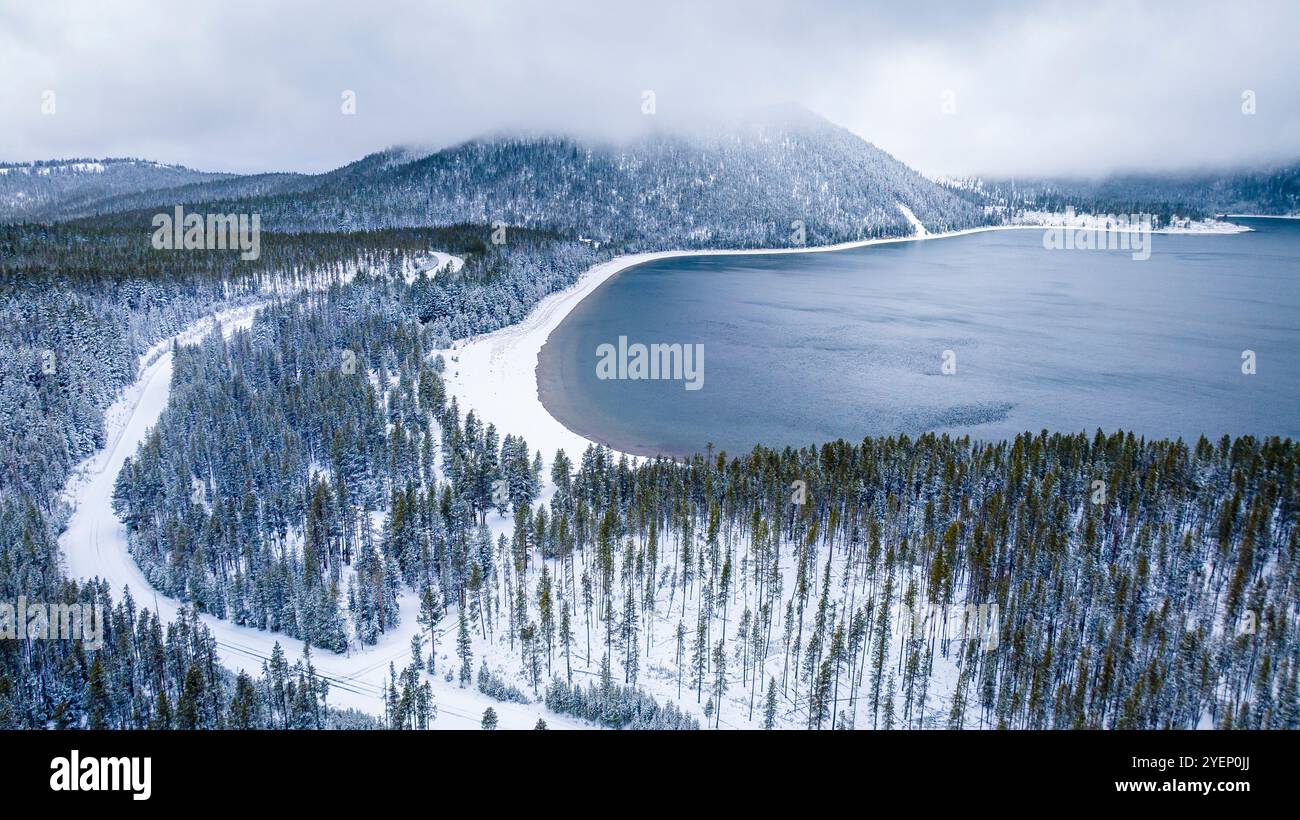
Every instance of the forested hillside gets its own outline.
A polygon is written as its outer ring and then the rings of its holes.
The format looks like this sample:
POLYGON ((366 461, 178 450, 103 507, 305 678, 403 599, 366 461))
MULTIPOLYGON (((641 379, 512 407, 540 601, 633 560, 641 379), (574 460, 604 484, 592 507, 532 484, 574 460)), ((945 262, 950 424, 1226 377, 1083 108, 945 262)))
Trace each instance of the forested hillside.
POLYGON ((981 207, 956 197, 864 140, 802 109, 782 108, 750 117, 729 127, 688 134, 660 130, 617 144, 560 136, 484 138, 430 153, 395 147, 317 176, 265 174, 125 195, 86 207, 66 207, 56 214, 61 219, 99 214, 90 224, 147 228, 152 213, 181 203, 191 210, 226 213, 259 213, 265 229, 280 231, 341 231, 479 223, 531 228, 639 249, 695 247, 786 247, 800 242, 811 245, 913 233, 898 205, 906 206, 932 231, 971 227, 988 222, 981 207))
POLYGON ((84 226, 147 229, 154 214, 181 205, 194 212, 260 214, 263 229, 280 232, 337 232, 471 223, 531 228, 638 250, 701 247, 786 247, 801 242, 811 245, 911 234, 912 227, 898 206, 906 206, 931 233, 1001 223, 1025 211, 1152 214, 1163 224, 1176 217, 1201 219, 1227 213, 1300 214, 1300 165, 1253 171, 1114 175, 1099 179, 1005 179, 932 182, 858 136, 798 107, 759 110, 725 127, 689 132, 658 130, 619 143, 559 135, 485 137, 435 151, 395 146, 324 174, 267 173, 243 176, 205 173, 138 160, 78 160, 0 166, 0 223, 82 220, 84 226))
MULTIPOLYGON (((154 342, 174 334, 216 306, 323 287, 354 275, 359 268, 394 272, 430 247, 481 248, 483 231, 461 229, 326 236, 306 234, 266 237, 260 260, 246 261, 222 252, 187 253, 182 259, 155 251, 138 233, 123 230, 62 227, 0 226, 0 348, 8 365, 0 374, 0 438, 9 454, 6 470, 0 473, 0 491, 30 498, 48 512, 72 465, 103 444, 102 413, 120 389, 135 378, 137 358, 154 342)), ((490 321, 511 321, 538 297, 528 290, 556 285, 530 276, 527 283, 498 277, 495 287, 514 281, 515 297, 493 300, 505 314, 490 321)), ((426 320, 452 309, 439 306, 462 298, 459 288, 444 285, 430 292, 427 281, 418 291, 426 320)))
MULTIPOLYGON (((150 346, 218 308, 322 287, 348 279, 360 268, 397 269, 435 244, 458 249, 470 235, 456 229, 425 233, 268 237, 260 261, 241 261, 237 254, 197 252, 178 258, 155 252, 137 232, 13 225, 0 230, 0 348, 7 366, 0 370, 0 440, 7 454, 0 475, 0 600, 63 602, 103 600, 105 613, 115 612, 104 597, 108 590, 74 584, 62 574, 56 534, 68 513, 59 498, 73 465, 105 444, 103 413, 119 391, 136 377, 138 359, 150 346)), ((240 684, 212 663, 203 625, 167 625, 119 602, 102 651, 88 652, 77 642, 0 640, 0 727, 238 725, 232 702, 240 684), (146 670, 141 664, 145 656, 158 665, 146 670)), ((304 718, 274 711, 267 683, 239 693, 239 711, 253 709, 250 725, 303 724, 304 718)), ((274 682, 282 696, 292 680, 287 660, 274 682)), ((312 722, 328 713, 313 706, 312 722)), ((310 689, 314 673, 303 671, 310 689)))
POLYGON ((789 246, 793 221, 804 223, 808 245, 912 232, 897 204, 906 205, 933 231, 982 225, 982 211, 961 201, 851 133, 808 115, 796 120, 750 124, 735 131, 701 136, 654 135, 623 146, 594 144, 562 138, 476 140, 411 162, 381 154, 355 174, 346 169, 327 176, 310 196, 270 197, 257 202, 229 203, 230 209, 258 210, 270 224, 316 229, 350 229, 389 225, 439 224, 465 220, 545 228, 604 241, 628 240, 634 248, 789 246))
POLYGON ((351 285, 268 308, 253 335, 237 334, 228 344, 215 336, 199 347, 183 349, 177 360, 172 405, 139 455, 121 473, 117 498, 122 516, 133 532, 134 555, 155 587, 210 612, 261 628, 274 629, 339 652, 348 645, 340 609, 342 575, 353 563, 361 581, 349 595, 356 639, 369 644, 395 616, 396 571, 413 584, 417 546, 404 539, 380 553, 370 547, 369 511, 387 509, 395 493, 434 482, 430 408, 441 409, 442 383, 428 364, 421 365, 429 341, 488 331, 519 320, 541 296, 572 283, 595 258, 589 247, 519 237, 519 247, 469 259, 458 275, 406 284, 402 276, 364 273, 351 285), (194 482, 204 485, 203 502, 195 501, 194 482), (274 348, 260 344, 274 332, 274 348))
POLYGON ((40 222, 71 214, 95 212, 97 204, 109 199, 151 189, 167 189, 194 183, 212 182, 228 178, 228 175, 199 172, 182 167, 135 159, 75 159, 43 161, 32 163, 0 163, 0 222, 40 222))

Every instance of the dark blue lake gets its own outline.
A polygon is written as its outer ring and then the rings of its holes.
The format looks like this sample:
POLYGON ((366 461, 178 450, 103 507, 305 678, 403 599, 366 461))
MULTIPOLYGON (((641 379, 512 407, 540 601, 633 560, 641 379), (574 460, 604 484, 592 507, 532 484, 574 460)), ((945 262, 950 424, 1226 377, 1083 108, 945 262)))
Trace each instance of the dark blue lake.
POLYGON ((1000 231, 823 253, 690 257, 651 262, 623 271, 592 293, 556 329, 540 355, 538 373, 542 402, 569 429, 624 451, 681 455, 703 450, 707 443, 736 455, 758 443, 780 447, 903 433, 946 432, 993 440, 1044 429, 1067 432, 1125 429, 1150 437, 1216 438, 1226 433, 1300 437, 1300 220, 1241 220, 1256 231, 1237 235, 1153 235, 1149 260, 1135 261, 1127 250, 1046 250, 1040 230, 1000 231), (675 380, 613 380, 597 378, 598 347, 624 336, 630 344, 703 344, 703 387, 693 392, 675 380), (1254 351, 1255 374, 1243 374, 1243 351, 1254 351), (945 350, 956 372, 944 373, 945 350))

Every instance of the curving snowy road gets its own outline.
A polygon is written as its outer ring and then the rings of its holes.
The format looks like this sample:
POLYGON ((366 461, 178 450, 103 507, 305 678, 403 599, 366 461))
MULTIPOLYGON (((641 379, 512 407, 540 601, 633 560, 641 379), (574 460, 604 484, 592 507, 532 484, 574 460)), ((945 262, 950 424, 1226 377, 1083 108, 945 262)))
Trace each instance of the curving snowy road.
MULTIPOLYGON (((116 597, 128 586, 138 606, 154 609, 166 621, 175 620, 183 602, 159 594, 150 586, 128 552, 125 528, 112 510, 112 488, 126 458, 134 454, 167 405, 172 373, 172 341, 195 342, 219 325, 227 335, 251 324, 257 305, 225 311, 197 323, 141 356, 141 375, 107 411, 108 444, 79 465, 65 490, 65 498, 75 510, 59 540, 68 574, 81 580, 97 576, 108 581, 116 597)), ((329 703, 378 715, 383 713, 381 690, 392 662, 399 670, 410 662, 410 638, 418 630, 416 597, 408 592, 400 600, 401 622, 398 628, 382 635, 377 645, 338 656, 320 649, 312 651, 316 670, 331 683, 329 703)), ((439 714, 433 728, 478 728, 484 708, 491 706, 497 711, 501 728, 531 729, 542 716, 551 728, 584 728, 581 724, 544 710, 543 706, 497 702, 474 690, 458 688, 439 677, 429 677, 439 714)), ((257 676, 278 640, 291 662, 301 655, 301 642, 282 634, 244 627, 204 614, 201 618, 215 636, 223 666, 257 676)), ((439 641, 440 666, 446 668, 441 656, 452 648, 449 636, 439 641)), ((443 632, 456 621, 445 617, 443 632)))

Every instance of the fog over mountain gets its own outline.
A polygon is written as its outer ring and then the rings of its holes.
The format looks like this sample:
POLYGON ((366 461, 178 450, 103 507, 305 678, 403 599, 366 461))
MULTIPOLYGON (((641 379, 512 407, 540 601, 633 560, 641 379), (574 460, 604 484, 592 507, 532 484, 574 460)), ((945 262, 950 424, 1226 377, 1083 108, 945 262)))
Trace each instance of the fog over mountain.
POLYGON ((526 227, 631 250, 673 247, 767 247, 806 243, 823 244, 913 233, 915 218, 930 230, 947 231, 1001 223, 1029 212, 1151 213, 1162 221, 1230 213, 1293 214, 1300 212, 1300 164, 1244 172, 1116 174, 1100 181, 1054 178, 931 180, 855 134, 797 105, 764 106, 727 122, 715 116, 711 128, 685 131, 658 130, 640 137, 609 140, 550 134, 487 135, 443 149, 411 146, 389 147, 322 174, 214 175, 141 160, 83 159, 0 165, 0 223, 80 222, 88 226, 146 230, 158 212, 178 207, 211 212, 259 214, 262 226, 273 231, 347 231, 475 224, 526 227))
POLYGON ((100 197, 101 182, 119 163, 81 163, 84 189, 70 189, 62 200, 22 186, 51 179, 38 168, 14 167, 0 179, 0 221, 47 221, 101 215, 97 225, 148 226, 155 210, 181 204, 219 212, 257 212, 268 230, 327 231, 501 222, 509 225, 553 230, 602 242, 632 242, 631 247, 787 245, 796 228, 804 241, 815 244, 911 233, 907 212, 940 231, 971 227, 985 222, 983 209, 940 186, 850 132, 795 106, 764 108, 722 130, 690 136, 666 132, 613 144, 550 135, 477 139, 435 153, 402 147, 381 151, 322 175, 261 175, 231 178, 139 180, 135 188, 100 197), (39 199, 44 207, 23 207, 39 199))
POLYGON ((394 2, 380 8, 302 3, 266 4, 240 1, 188 9, 182 26, 173 7, 153 2, 22 4, 0 10, 0 97, 7 124, 0 132, 0 161, 23 162, 61 157, 134 156, 216 172, 328 171, 391 144, 445 147, 486 133, 563 131, 600 139, 642 136, 650 126, 691 127, 705 117, 783 100, 804 104, 928 175, 1072 176, 1285 163, 1298 158, 1300 16, 1289 2, 1063 3, 1034 0, 998 4, 813 2, 658 3, 652 12, 616 1, 593 12, 567 0, 542 5, 513 0, 492 3, 394 2), (645 114, 646 91, 654 92, 654 115, 645 114), (349 90, 356 114, 342 113, 349 90), (1242 112, 1247 91, 1255 113, 1242 112))

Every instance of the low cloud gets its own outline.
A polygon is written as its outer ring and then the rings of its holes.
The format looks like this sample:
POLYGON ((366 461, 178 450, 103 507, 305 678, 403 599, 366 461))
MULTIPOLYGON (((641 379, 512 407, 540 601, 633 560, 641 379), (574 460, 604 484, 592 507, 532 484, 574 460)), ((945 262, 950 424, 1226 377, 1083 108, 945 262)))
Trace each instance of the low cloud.
POLYGON ((0 10, 0 107, 7 113, 0 134, 0 161, 74 156, 138 156, 215 171, 327 170, 391 144, 446 145, 483 133, 522 129, 617 137, 644 128, 643 91, 655 91, 656 124, 690 123, 705 115, 781 101, 798 101, 929 173, 1094 175, 1114 170, 1153 170, 1269 163, 1300 157, 1299 14, 1292 3, 1001 3, 987 7, 923 1, 904 4, 740 2, 384 2, 349 4, 229 2, 218 4, 113 3, 24 4, 0 10), (355 92, 355 115, 342 114, 344 91, 355 92), (45 91, 54 91, 55 114, 41 112, 45 91), (1241 112, 1245 91, 1254 92, 1255 114, 1241 112))

